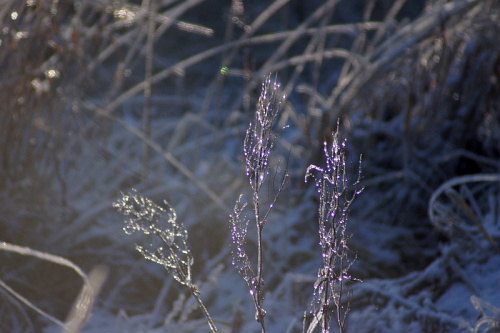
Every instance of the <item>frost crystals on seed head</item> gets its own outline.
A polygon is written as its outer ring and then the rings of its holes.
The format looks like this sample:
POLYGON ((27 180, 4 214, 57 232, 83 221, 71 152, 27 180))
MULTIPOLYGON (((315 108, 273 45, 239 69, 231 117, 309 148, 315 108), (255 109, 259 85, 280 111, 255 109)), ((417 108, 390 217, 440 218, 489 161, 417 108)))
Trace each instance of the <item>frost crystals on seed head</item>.
POLYGON ((193 263, 193 258, 187 245, 188 234, 182 223, 177 220, 177 216, 175 211, 165 200, 165 208, 156 204, 151 200, 133 190, 126 194, 122 194, 122 198, 114 203, 113 206, 118 212, 127 217, 124 228, 125 233, 130 235, 136 232, 142 232, 150 240, 142 242, 146 245, 136 244, 136 248, 145 258, 161 265, 179 282, 186 285, 191 286, 191 267, 193 263))
POLYGON ((233 212, 230 216, 232 243, 232 263, 242 277, 247 281, 253 278, 254 273, 250 265, 250 262, 247 254, 246 254, 244 245, 249 221, 242 213, 247 203, 241 203, 242 196, 241 194, 235 205, 233 212))
POLYGON ((270 154, 275 142, 276 136, 273 131, 284 97, 279 95, 279 85, 276 81, 272 82, 269 75, 262 85, 262 92, 257 105, 257 109, 255 117, 255 121, 250 123, 245 135, 244 146, 244 154, 246 162, 246 173, 249 178, 250 184, 254 191, 259 191, 269 173, 268 163, 270 154))

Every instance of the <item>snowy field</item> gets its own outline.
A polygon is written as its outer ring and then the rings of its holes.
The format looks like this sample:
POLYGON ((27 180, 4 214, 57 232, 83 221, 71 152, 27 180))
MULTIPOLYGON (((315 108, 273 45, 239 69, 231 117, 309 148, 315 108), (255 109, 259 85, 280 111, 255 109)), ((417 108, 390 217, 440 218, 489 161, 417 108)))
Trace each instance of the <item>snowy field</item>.
POLYGON ((2 108, 0 126, 0 332, 261 332, 381 332, 500 332, 500 6, 493 0, 424 1, 384 0, 245 1, 161 0, 26 1, 6 0, 0 11, 0 76, 2 108))

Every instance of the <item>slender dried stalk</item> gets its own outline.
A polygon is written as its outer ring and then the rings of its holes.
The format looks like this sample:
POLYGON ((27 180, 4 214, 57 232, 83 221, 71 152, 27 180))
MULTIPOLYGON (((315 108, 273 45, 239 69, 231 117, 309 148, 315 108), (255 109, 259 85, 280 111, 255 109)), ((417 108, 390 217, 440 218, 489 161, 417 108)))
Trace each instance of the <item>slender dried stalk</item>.
POLYGON ((337 131, 332 134, 332 142, 330 147, 324 142, 324 154, 326 158, 326 166, 322 168, 311 164, 306 171, 305 182, 310 177, 314 177, 316 186, 320 195, 319 214, 319 244, 322 250, 322 265, 318 272, 318 278, 314 286, 313 309, 315 320, 311 324, 307 332, 312 332, 317 324, 321 324, 323 333, 329 332, 333 313, 334 314, 341 333, 345 331, 346 318, 349 311, 349 301, 346 297, 346 283, 353 280, 348 271, 354 262, 349 256, 349 249, 347 245, 348 236, 346 231, 350 207, 354 199, 362 190, 358 186, 361 175, 361 167, 358 173, 358 177, 352 188, 348 180, 345 165, 345 142, 338 142, 338 123, 337 131))
POLYGON ((261 324, 262 333, 266 332, 265 323, 266 311, 262 307, 264 282, 263 275, 263 269, 264 253, 262 235, 269 214, 280 193, 284 186, 287 176, 286 172, 282 179, 277 192, 267 210, 263 213, 261 206, 260 192, 264 184, 268 181, 270 170, 269 157, 274 146, 276 136, 273 131, 283 98, 278 95, 279 86, 276 82, 272 83, 269 75, 263 84, 254 122, 250 123, 244 142, 244 152, 246 163, 246 174, 253 193, 252 197, 253 213, 257 230, 257 269, 255 274, 244 248, 245 237, 249 220, 241 215, 247 203, 241 203, 241 195, 230 217, 232 228, 232 237, 235 248, 233 252, 233 264, 247 283, 256 309, 255 320, 261 324))
MULTIPOLYGON (((145 136, 149 139, 151 135, 151 130, 150 117, 152 105, 152 87, 151 80, 153 69, 153 61, 155 26, 155 5, 153 0, 149 0, 147 4, 147 9, 148 13, 146 22, 147 26, 147 36, 145 62, 145 81, 144 97, 145 101, 143 109, 143 127, 145 136)), ((149 172, 150 147, 145 142, 144 147, 143 167, 144 177, 147 180, 149 172)))

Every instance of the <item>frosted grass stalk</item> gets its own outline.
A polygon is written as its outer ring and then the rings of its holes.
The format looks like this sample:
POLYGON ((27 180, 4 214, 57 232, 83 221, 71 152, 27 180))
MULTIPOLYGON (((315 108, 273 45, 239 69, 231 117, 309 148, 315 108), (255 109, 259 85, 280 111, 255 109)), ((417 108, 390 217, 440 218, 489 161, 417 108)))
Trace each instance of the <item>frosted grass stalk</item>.
POLYGON ((264 255, 262 233, 269 214, 272 208, 285 184, 287 173, 286 170, 271 203, 265 211, 261 208, 260 192, 264 184, 271 185, 269 178, 270 171, 269 158, 274 147, 276 138, 274 129, 284 97, 279 94, 279 85, 276 80, 272 81, 268 75, 262 85, 262 91, 257 106, 254 121, 250 123, 245 136, 243 149, 245 158, 246 173, 252 192, 252 201, 253 215, 257 231, 257 267, 254 271, 245 250, 245 238, 249 221, 242 213, 247 204, 241 202, 242 197, 240 196, 230 217, 233 248, 233 264, 248 285, 256 310, 255 319, 261 326, 262 332, 266 333, 265 322, 266 312, 263 308, 263 265, 264 255))
POLYGON ((323 333, 329 332, 331 320, 334 314, 341 333, 345 331, 346 318, 349 311, 349 304, 345 285, 354 279, 349 274, 349 270, 354 261, 349 256, 350 252, 347 243, 349 237, 346 232, 350 206, 355 198, 362 190, 359 186, 361 174, 361 156, 357 180, 350 186, 346 170, 345 141, 339 142, 338 137, 339 125, 337 122, 337 129, 332 135, 332 141, 329 147, 325 140, 323 150, 326 161, 324 168, 311 164, 306 171, 305 182, 313 176, 320 198, 318 212, 319 244, 322 251, 322 265, 318 271, 317 280, 314 286, 314 292, 312 304, 312 309, 315 319, 307 332, 312 332, 315 326, 320 322, 323 333))

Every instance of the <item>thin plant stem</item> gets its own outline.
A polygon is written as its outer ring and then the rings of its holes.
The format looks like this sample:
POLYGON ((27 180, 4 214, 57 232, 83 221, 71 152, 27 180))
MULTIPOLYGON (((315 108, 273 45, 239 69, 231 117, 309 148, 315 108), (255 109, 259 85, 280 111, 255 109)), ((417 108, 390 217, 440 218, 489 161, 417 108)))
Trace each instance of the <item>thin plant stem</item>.
POLYGON ((262 333, 266 332, 265 320, 266 312, 262 307, 264 282, 263 275, 264 252, 263 241, 263 231, 268 216, 281 191, 284 187, 285 181, 288 175, 286 170, 276 194, 271 199, 271 203, 265 213, 261 214, 261 203, 259 195, 263 185, 273 180, 269 180, 270 167, 269 162, 269 157, 274 146, 275 139, 274 128, 283 98, 278 97, 279 87, 275 80, 273 84, 269 75, 262 86, 262 90, 257 107, 254 121, 249 124, 244 141, 244 152, 246 163, 246 173, 252 192, 253 213, 257 230, 257 265, 256 274, 253 269, 248 256, 245 251, 245 238, 247 231, 248 219, 241 215, 247 203, 241 203, 241 195, 230 217, 232 238, 234 247, 232 252, 234 265, 249 287, 256 311, 255 316, 256 321, 260 324, 262 333))
POLYGON ((213 320, 210 315, 206 307, 199 296, 199 292, 197 290, 193 285, 190 289, 193 296, 197 302, 200 308, 204 314, 207 320, 207 322, 210 328, 214 333, 218 332, 218 331, 213 320))

